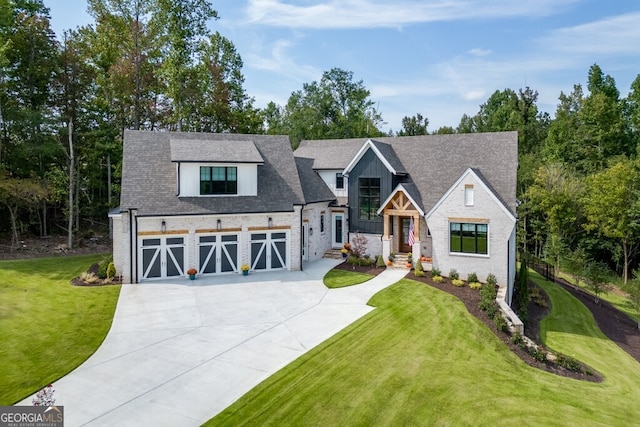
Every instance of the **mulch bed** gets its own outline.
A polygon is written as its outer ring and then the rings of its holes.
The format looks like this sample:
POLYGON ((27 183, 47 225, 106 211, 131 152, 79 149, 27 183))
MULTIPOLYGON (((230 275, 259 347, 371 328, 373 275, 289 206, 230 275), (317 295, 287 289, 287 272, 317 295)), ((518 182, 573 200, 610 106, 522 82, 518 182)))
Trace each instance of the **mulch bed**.
POLYGON ((349 264, 345 261, 333 268, 340 270, 351 271, 360 273, 369 274, 375 276, 385 271, 387 267, 381 268, 376 268, 374 264, 374 266, 356 266, 349 264))

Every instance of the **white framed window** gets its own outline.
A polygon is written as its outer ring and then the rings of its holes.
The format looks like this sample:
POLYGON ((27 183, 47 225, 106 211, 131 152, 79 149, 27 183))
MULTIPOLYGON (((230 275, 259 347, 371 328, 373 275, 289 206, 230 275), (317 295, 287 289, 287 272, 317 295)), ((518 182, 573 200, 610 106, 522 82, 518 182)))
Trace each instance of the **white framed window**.
POLYGON ((473 206, 474 204, 474 190, 473 185, 465 185, 464 198, 465 202, 465 206, 473 206))

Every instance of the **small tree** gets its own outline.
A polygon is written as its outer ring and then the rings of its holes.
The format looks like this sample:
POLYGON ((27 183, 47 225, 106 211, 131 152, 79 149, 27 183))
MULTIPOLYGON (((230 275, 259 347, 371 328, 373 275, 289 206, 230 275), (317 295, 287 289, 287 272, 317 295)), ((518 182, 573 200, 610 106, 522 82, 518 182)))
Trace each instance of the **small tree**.
POLYGON ((421 277, 424 276, 423 266, 420 259, 417 259, 415 263, 414 271, 414 275, 417 277, 421 277))
POLYGON ((584 275, 586 264, 587 258, 584 249, 578 248, 565 257, 563 261, 563 268, 566 272, 572 276, 578 286, 584 275))
POLYGON ((631 305, 636 314, 637 320, 637 326, 640 330, 640 270, 634 270, 632 279, 622 286, 622 290, 628 294, 628 298, 631 305))
POLYGON ((351 252, 353 256, 357 258, 361 258, 366 252, 367 248, 367 238, 357 232, 353 238, 352 237, 351 244, 351 252))
POLYGON ((599 304, 600 294, 608 292, 611 288, 609 281, 609 270, 606 265, 600 262, 592 261, 587 266, 585 272, 585 280, 586 286, 595 296, 594 300, 596 304, 599 304))

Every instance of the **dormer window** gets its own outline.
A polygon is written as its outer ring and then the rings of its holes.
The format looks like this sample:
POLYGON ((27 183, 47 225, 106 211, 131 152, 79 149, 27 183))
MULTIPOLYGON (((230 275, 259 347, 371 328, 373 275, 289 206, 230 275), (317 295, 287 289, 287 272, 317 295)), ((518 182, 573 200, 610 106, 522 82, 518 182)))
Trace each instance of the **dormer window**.
POLYGON ((336 189, 344 189, 344 178, 342 174, 343 173, 336 173, 336 189))
POLYGON ((233 195, 237 194, 237 167, 223 166, 200 166, 200 195, 233 195))

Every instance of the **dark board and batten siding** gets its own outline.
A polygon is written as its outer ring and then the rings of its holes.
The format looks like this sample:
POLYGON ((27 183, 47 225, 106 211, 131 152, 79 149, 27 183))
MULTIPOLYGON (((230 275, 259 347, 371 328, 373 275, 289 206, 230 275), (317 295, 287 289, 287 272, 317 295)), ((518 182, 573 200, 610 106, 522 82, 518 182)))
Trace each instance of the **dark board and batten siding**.
POLYGON ((349 232, 356 232, 378 234, 382 234, 383 230, 383 221, 382 217, 377 217, 373 220, 361 220, 359 217, 359 192, 358 183, 360 177, 373 178, 380 178, 381 204, 389 195, 394 187, 394 176, 374 153, 370 148, 354 167, 349 174, 349 201, 350 199, 349 228, 349 232))

